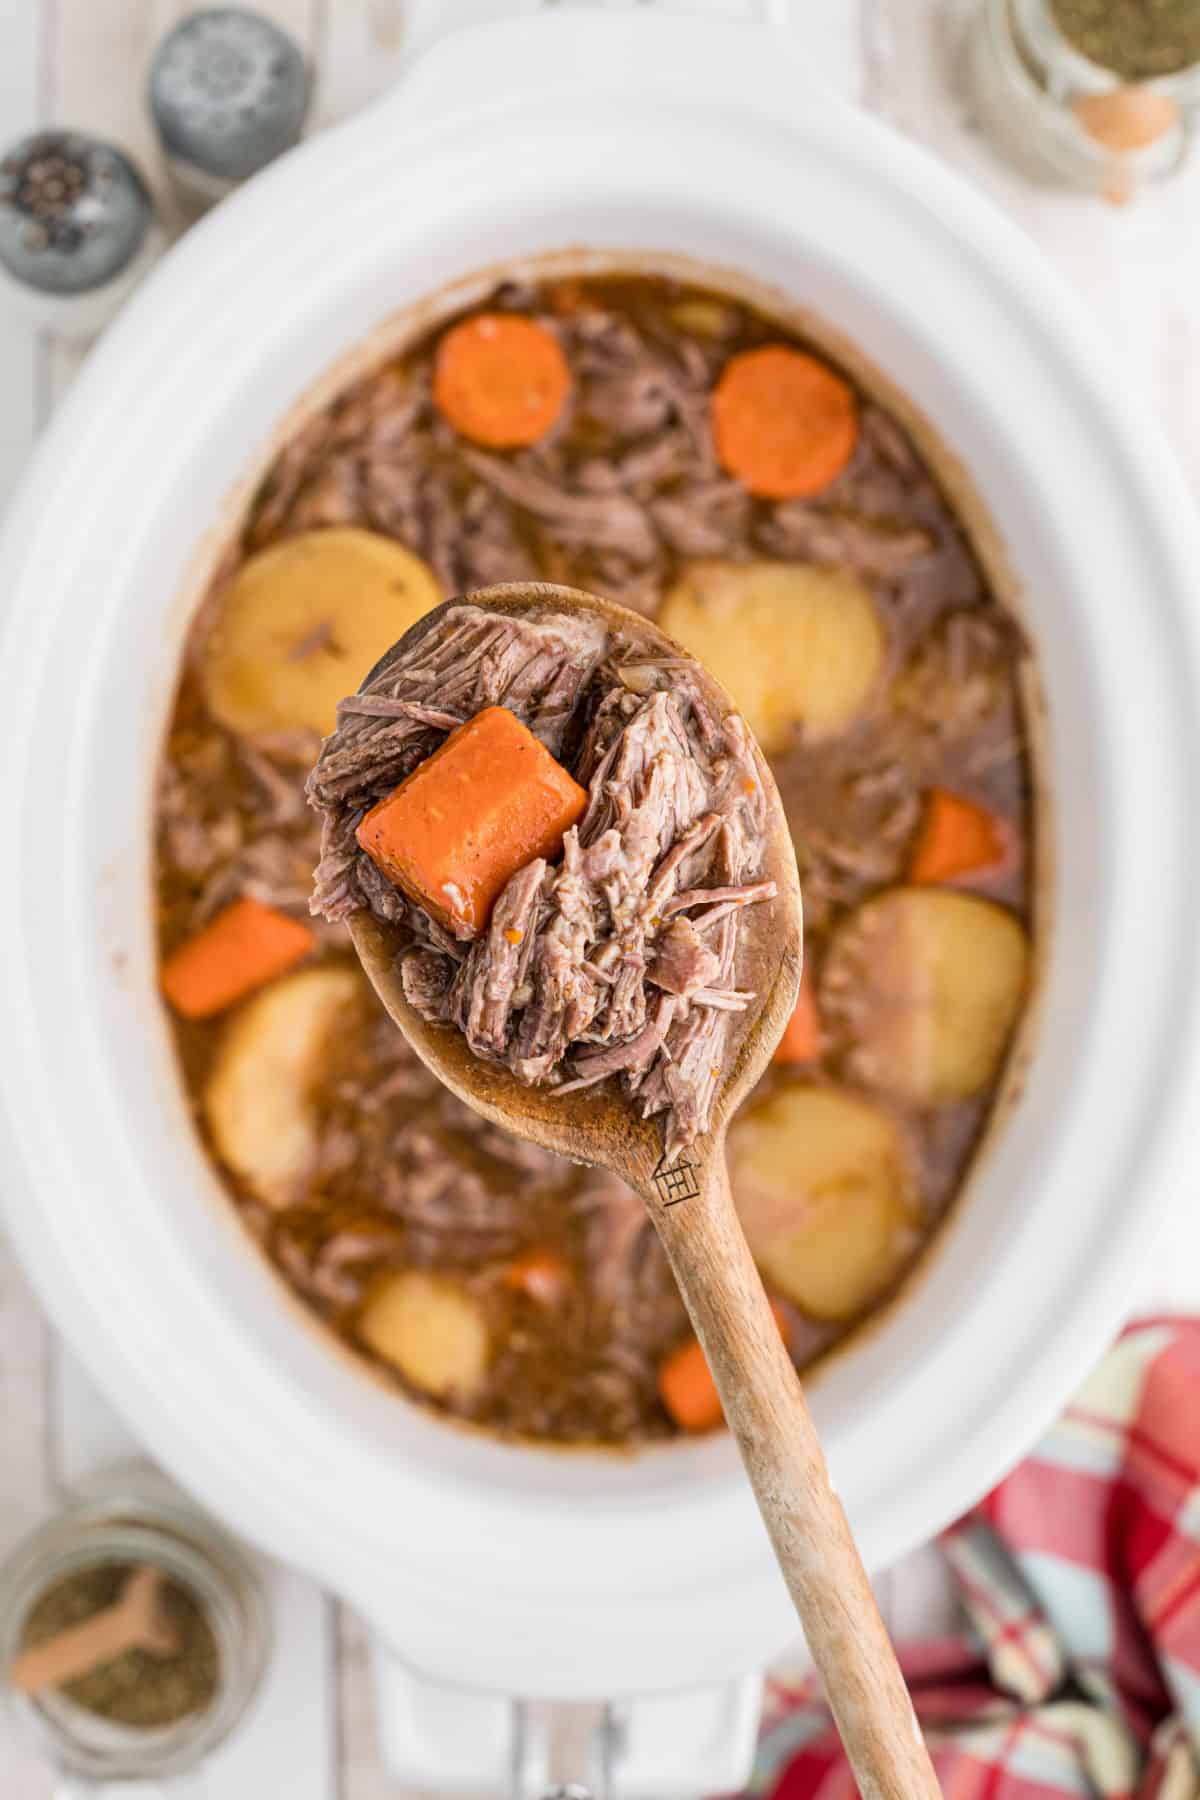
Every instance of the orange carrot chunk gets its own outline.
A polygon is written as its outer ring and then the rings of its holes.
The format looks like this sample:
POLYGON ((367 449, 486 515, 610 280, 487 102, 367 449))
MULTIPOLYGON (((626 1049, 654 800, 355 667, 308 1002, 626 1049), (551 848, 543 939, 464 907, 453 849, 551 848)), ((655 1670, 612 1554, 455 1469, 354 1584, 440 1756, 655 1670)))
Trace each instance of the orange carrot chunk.
POLYGON ((459 938, 474 938, 485 928, 493 904, 512 875, 537 857, 553 858, 561 851, 564 834, 582 815, 589 795, 514 715, 503 707, 490 707, 454 730, 441 746, 360 822, 356 834, 359 845, 391 881, 459 938))
MULTIPOLYGON (((699 1432, 713 1429, 723 1421, 723 1410, 708 1363, 698 1340, 693 1337, 678 1347, 665 1358, 658 1371, 658 1388, 663 1405, 674 1422, 684 1431, 699 1432)), ((772 1299, 769 1305, 786 1344, 789 1324, 782 1308, 772 1299)))
POLYGON ((481 313, 457 323, 441 339, 436 356, 433 386, 434 403, 454 429, 477 444, 495 449, 532 445, 548 431, 562 412, 571 384, 570 370, 558 340, 543 326, 515 314, 481 313))
POLYGON ((658 1372, 658 1388, 663 1405, 674 1422, 684 1431, 699 1432, 712 1429, 723 1421, 723 1409, 705 1355, 698 1341, 694 1338, 675 1349, 662 1363, 658 1372))
POLYGON ((313 948, 316 936, 306 925, 249 897, 232 903, 164 962, 160 983, 169 1002, 184 1017, 198 1019, 213 1016, 300 962, 313 948))
POLYGON ((547 1249, 530 1251, 509 1263, 504 1273, 504 1285, 543 1305, 554 1305, 561 1299, 569 1283, 570 1272, 562 1257, 547 1249))
POLYGON ((717 454, 722 465, 754 494, 772 500, 815 495, 829 485, 848 464, 859 436, 857 405, 852 388, 825 363, 811 355, 780 345, 769 345, 735 355, 725 367, 712 397, 712 424, 717 454))
POLYGON ((775 1051, 773 1060, 779 1064, 800 1064, 815 1060, 821 1053, 821 1037, 818 1011, 807 961, 803 969, 798 996, 794 1010, 775 1051))
POLYGON ((909 880, 916 884, 938 884, 994 866, 1004 860, 1009 844, 1002 822, 985 808, 963 796, 935 787, 927 795, 922 822, 910 863, 909 880))

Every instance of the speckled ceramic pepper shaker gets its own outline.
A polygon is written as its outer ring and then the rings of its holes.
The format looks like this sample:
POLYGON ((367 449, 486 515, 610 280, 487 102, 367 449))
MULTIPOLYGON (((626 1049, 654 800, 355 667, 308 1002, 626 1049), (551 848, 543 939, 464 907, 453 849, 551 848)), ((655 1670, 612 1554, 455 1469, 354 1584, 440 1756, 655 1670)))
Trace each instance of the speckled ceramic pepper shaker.
POLYGON ((179 198, 195 210, 212 204, 300 139, 313 87, 308 67, 298 46, 271 21, 241 8, 215 8, 190 15, 163 40, 150 67, 148 94, 150 108, 179 198))
POLYGON ((105 324, 158 253, 163 241, 151 195, 136 167, 120 149, 80 133, 59 129, 39 132, 14 144, 0 160, 0 284, 6 309, 68 334, 89 335, 105 324))

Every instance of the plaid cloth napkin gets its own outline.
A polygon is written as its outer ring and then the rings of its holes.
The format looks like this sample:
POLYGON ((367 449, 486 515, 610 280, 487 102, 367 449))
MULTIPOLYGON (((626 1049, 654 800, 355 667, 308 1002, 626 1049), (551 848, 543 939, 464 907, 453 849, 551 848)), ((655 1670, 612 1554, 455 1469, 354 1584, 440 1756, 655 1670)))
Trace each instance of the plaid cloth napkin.
MULTIPOLYGON (((1107 1800, 1200 1800, 1200 1319, 1143 1321, 1126 1331, 1030 1458, 941 1538, 969 1623, 962 1639, 901 1648, 901 1658, 945 1795, 957 1800, 1051 1800, 1057 1796, 1100 1796, 1107 1800)), ((812 1678, 773 1678, 750 1793, 778 1800, 850 1800, 857 1791, 812 1678)))

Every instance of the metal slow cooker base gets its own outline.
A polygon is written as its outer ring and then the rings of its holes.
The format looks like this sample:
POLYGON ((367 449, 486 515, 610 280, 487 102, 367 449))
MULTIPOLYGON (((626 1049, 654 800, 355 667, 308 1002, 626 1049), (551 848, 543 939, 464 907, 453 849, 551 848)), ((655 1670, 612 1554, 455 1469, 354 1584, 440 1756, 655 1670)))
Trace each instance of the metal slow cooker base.
POLYGON ((673 1695, 594 1705, 511 1701, 422 1679, 376 1639, 372 1671, 381 1750, 388 1769, 399 1782, 464 1794, 511 1792, 514 1800, 529 1800, 565 1788, 604 1800, 616 1792, 624 1800, 691 1800, 692 1796, 735 1791, 745 1784, 753 1759, 762 1702, 762 1675, 673 1695))

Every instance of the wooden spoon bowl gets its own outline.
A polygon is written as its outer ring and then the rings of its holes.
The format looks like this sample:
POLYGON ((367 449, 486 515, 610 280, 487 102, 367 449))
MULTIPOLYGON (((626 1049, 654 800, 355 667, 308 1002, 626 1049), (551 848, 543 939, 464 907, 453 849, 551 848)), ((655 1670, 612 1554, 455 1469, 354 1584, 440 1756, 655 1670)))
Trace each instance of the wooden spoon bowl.
MULTIPOLYGON (((802 962, 802 907, 793 846, 775 781, 756 746, 757 767, 768 803, 768 832, 761 874, 777 882, 776 898, 749 907, 741 920, 737 980, 757 997, 737 1023, 708 1131, 668 1163, 664 1157, 662 1121, 641 1119, 614 1079, 564 1095, 523 1085, 507 1069, 475 1057, 455 1027, 427 1022, 407 1003, 399 974, 400 933, 363 911, 349 923, 356 952, 387 1010, 423 1063, 463 1101, 492 1122, 565 1158, 613 1170, 641 1195, 656 1226, 708 1363, 864 1798, 933 1799, 940 1792, 904 1683, 841 1507, 832 1488, 796 1371, 786 1351, 733 1206, 725 1160, 725 1136, 730 1119, 768 1064, 796 1002, 802 962)), ((736 709, 721 687, 671 639, 637 614, 581 591, 545 584, 511 584, 464 596, 468 603, 508 614, 582 611, 600 617, 649 658, 686 658, 722 714, 736 709)), ((404 636, 408 646, 433 628, 446 609, 439 607, 404 636)), ((391 651, 363 685, 386 667, 391 651)))
MULTIPOLYGON (((664 1152, 660 1119, 642 1120, 614 1079, 560 1098, 552 1088, 525 1086, 505 1067, 475 1057, 455 1027, 425 1021, 406 1000, 399 974, 400 930, 362 911, 349 922, 352 940, 363 967, 391 1017, 419 1057, 444 1084, 480 1114, 515 1133, 576 1162, 609 1167, 643 1194, 664 1152)), ((727 1071, 716 1096, 709 1139, 721 1143, 730 1118, 761 1077, 796 1003, 802 960, 802 904, 794 851, 773 774, 755 745, 756 768, 766 794, 771 827, 760 877, 776 881, 777 897, 747 908, 740 925, 737 981, 757 996, 745 1013, 736 1016, 730 1036, 727 1071)), ((471 593, 468 603, 508 614, 585 611, 600 616, 646 658, 685 658, 722 715, 736 708, 719 684, 675 642, 647 620, 625 608, 574 589, 537 583, 501 585, 471 593)), ((427 614, 403 639, 407 646, 428 633, 454 601, 427 614)))

